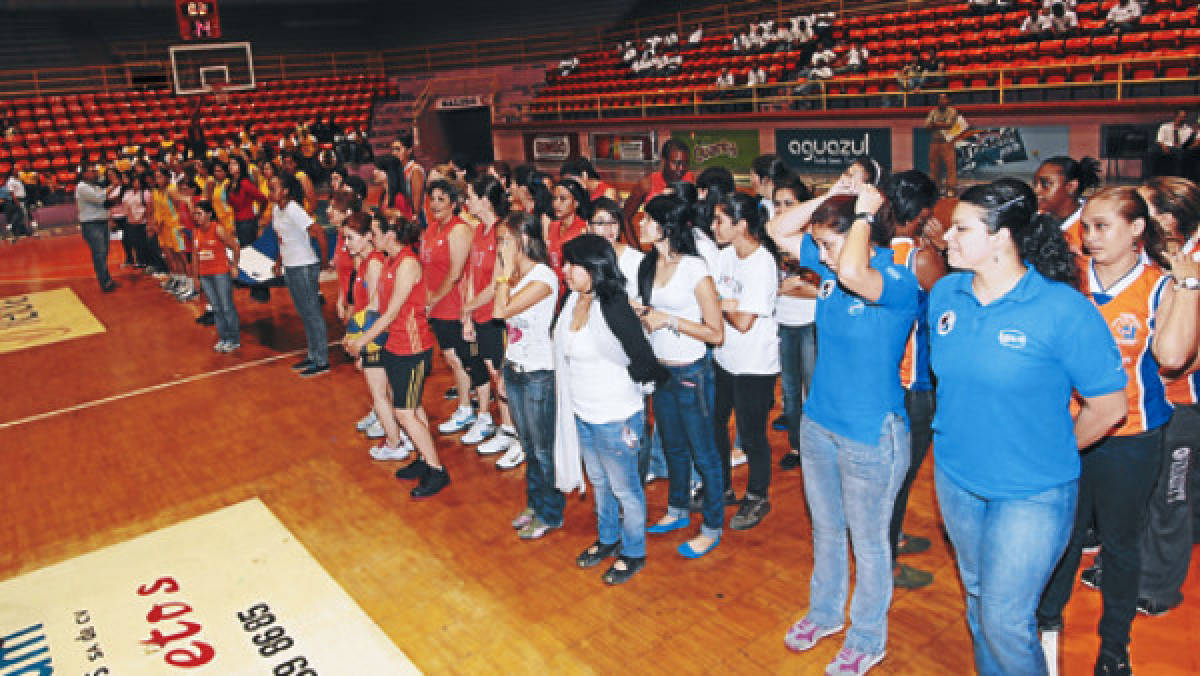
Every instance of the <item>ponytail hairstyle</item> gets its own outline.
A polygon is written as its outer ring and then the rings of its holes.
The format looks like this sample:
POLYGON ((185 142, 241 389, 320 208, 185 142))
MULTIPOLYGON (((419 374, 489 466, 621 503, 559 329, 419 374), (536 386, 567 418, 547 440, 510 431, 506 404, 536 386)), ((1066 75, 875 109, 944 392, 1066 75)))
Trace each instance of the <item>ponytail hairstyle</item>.
POLYGON ((747 234, 766 248, 778 264, 781 259, 780 253, 775 243, 766 230, 765 222, 758 198, 736 192, 725 197, 718 203, 717 207, 724 211, 734 223, 745 220, 747 227, 747 234))
POLYGON ((540 225, 543 216, 547 217, 551 220, 554 220, 552 204, 552 195, 549 189, 540 181, 533 181, 527 187, 533 200, 533 215, 540 225))
POLYGON ((993 234, 1002 228, 1007 229, 1020 259, 1035 269, 1046 278, 1079 288, 1079 271, 1071 251, 1054 217, 1037 212, 1037 197, 1027 184, 1017 179, 1004 178, 985 184, 978 184, 966 190, 960 198, 960 202, 970 204, 984 211, 984 219, 988 232, 993 234))
POLYGON ((1098 188, 1101 184, 1100 162, 1092 157, 1085 157, 1077 161, 1067 156, 1054 156, 1045 160, 1042 165, 1051 165, 1057 167, 1064 178, 1064 182, 1077 181, 1077 188, 1073 195, 1077 200, 1091 189, 1098 188))
POLYGON ((507 216, 510 208, 506 193, 501 181, 492 176, 484 174, 471 183, 471 187, 477 197, 485 200, 491 205, 496 216, 502 220, 507 216))
POLYGON ((576 202, 575 215, 585 221, 590 220, 592 209, 590 197, 587 191, 580 181, 568 178, 559 182, 555 187, 560 187, 565 189, 571 194, 572 198, 576 202))
POLYGON ((1112 186, 1102 189, 1089 198, 1089 202, 1109 201, 1115 208, 1114 213, 1127 223, 1142 219, 1144 223, 1140 243, 1148 256, 1165 270, 1171 268, 1165 256, 1165 238, 1160 225, 1150 214, 1147 204, 1136 188, 1129 186, 1112 186))
POLYGON ((514 211, 509 214, 502 224, 514 232, 517 236, 521 237, 521 248, 525 257, 534 262, 548 265, 548 257, 547 246, 544 240, 542 227, 539 220, 532 215, 522 211, 514 211))
POLYGON ((776 191, 782 189, 791 190, 797 203, 802 203, 811 200, 813 196, 811 191, 801 178, 795 174, 789 172, 787 175, 774 182, 774 187, 776 191))
POLYGON ((637 247, 638 240, 627 223, 623 212, 619 205, 615 200, 605 197, 599 197, 592 203, 591 212, 593 217, 599 212, 603 212, 610 215, 618 224, 618 232, 619 238, 624 240, 627 245, 637 247))
MULTIPOLYGON (((827 227, 840 234, 848 233, 855 220, 855 210, 856 196, 840 194, 827 198, 814 212, 809 220, 812 225, 827 227)), ((870 243, 876 246, 885 247, 889 246, 894 232, 894 222, 891 216, 891 209, 886 200, 876 214, 875 222, 871 224, 870 235, 870 243)))
POLYGON ((413 253, 417 255, 421 232, 420 224, 416 221, 399 216, 394 220, 382 219, 379 223, 379 229, 382 234, 394 233, 398 243, 411 249, 413 253))
POLYGON ((1187 179, 1168 176, 1159 176, 1148 179, 1143 186, 1148 193, 1148 201, 1159 214, 1169 214, 1174 217, 1177 234, 1186 241, 1192 237, 1200 226, 1200 186, 1187 179))
POLYGON ((712 225, 715 209, 727 195, 733 194, 736 190, 732 174, 726 169, 719 167, 711 167, 706 169, 697 177, 695 185, 698 191, 702 189, 706 191, 705 197, 697 201, 695 211, 695 222, 705 233, 709 238, 715 240, 715 236, 712 225))
MULTIPOLYGON (((645 206, 646 215, 657 223, 672 252, 684 255, 698 255, 692 230, 691 209, 685 201, 675 196, 660 195, 653 198, 645 206)), ((639 265, 637 276, 638 295, 644 305, 651 306, 651 298, 659 254, 658 247, 651 246, 639 265)))
POLYGON ((628 373, 634 382, 662 384, 670 375, 655 357, 639 321, 629 304, 625 289, 626 281, 619 268, 614 248, 601 235, 583 234, 565 243, 563 247, 564 262, 584 268, 592 279, 594 293, 605 322, 629 359, 628 373))
POLYGON ((933 210, 938 198, 937 185, 924 173, 917 170, 907 170, 892 175, 882 186, 881 191, 886 197, 891 207, 891 212, 897 224, 906 225, 918 218, 925 209, 933 210))

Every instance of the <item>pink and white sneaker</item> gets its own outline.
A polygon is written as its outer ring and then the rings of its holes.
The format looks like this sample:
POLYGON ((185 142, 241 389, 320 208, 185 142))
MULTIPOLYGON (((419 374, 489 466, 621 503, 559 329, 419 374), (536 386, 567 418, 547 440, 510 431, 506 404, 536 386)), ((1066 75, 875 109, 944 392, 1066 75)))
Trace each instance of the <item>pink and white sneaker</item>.
POLYGON ((825 676, 859 676, 866 673, 885 658, 886 651, 875 654, 865 653, 849 648, 842 648, 834 659, 826 668, 825 676))
POLYGON ((785 637, 785 647, 794 652, 804 652, 815 646, 820 639, 838 632, 844 628, 844 624, 829 628, 823 628, 805 618, 792 625, 785 637))

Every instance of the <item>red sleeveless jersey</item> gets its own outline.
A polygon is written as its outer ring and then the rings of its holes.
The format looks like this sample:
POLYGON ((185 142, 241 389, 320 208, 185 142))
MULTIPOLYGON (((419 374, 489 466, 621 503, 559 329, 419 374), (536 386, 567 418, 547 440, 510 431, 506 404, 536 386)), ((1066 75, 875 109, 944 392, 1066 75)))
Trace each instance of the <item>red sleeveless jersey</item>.
MULTIPOLYGON (((421 353, 432 348, 435 340, 428 323, 425 310, 427 291, 423 272, 421 278, 416 282, 406 298, 398 315, 389 327, 389 336, 384 349, 395 355, 411 355, 421 353)), ((397 270, 406 259, 416 260, 416 256, 406 247, 404 251, 388 260, 381 274, 379 285, 379 299, 381 311, 385 312, 390 304, 395 288, 397 270)))
POLYGON ((562 254, 564 244, 572 239, 586 232, 587 223, 582 219, 572 213, 572 220, 564 226, 564 222, 557 220, 552 222, 547 229, 546 243, 550 266, 561 279, 563 275, 562 270, 563 259, 562 254))
MULTIPOLYGON (((449 245, 449 235, 456 226, 465 223, 459 216, 455 215, 447 222, 442 224, 432 220, 422 236, 420 247, 420 260, 423 266, 426 288, 431 291, 439 287, 450 272, 451 256, 449 245)), ((445 320, 461 320, 463 294, 462 279, 431 309, 430 318, 445 320)))
MULTIPOLYGON (((493 275, 495 270, 497 241, 496 236, 496 223, 489 227, 481 223, 475 229, 466 272, 464 278, 472 295, 478 295, 493 283, 493 275)), ((493 317, 493 303, 489 302, 473 311, 472 320, 476 323, 489 322, 493 317)))
MULTIPOLYGON (((357 266, 355 282, 351 291, 354 314, 368 308, 371 293, 366 280, 367 269, 372 261, 380 261, 386 268, 387 258, 381 251, 374 251, 357 266)), ((387 308, 376 308, 382 312, 387 308)))

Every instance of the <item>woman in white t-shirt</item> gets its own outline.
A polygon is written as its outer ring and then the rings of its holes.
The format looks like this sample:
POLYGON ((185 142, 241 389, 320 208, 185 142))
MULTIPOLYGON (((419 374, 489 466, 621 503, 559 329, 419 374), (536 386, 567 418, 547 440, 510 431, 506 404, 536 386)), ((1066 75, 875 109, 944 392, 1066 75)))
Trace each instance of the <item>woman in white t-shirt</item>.
POLYGON ((540 223, 528 213, 515 212, 496 225, 497 257, 495 273, 494 317, 506 321, 508 340, 502 371, 509 410, 513 418, 519 445, 527 458, 525 507, 511 523, 521 539, 537 539, 562 525, 565 497, 556 487, 554 452, 555 442, 555 378, 550 329, 557 301, 558 277, 547 264, 547 253, 540 223))
POLYGON ((553 329, 558 390, 574 417, 575 439, 555 441, 562 446, 577 445, 594 490, 599 539, 577 557, 579 567, 592 567, 620 551, 617 560, 602 578, 610 585, 624 583, 645 565, 645 498, 636 466, 645 417, 641 383, 663 383, 669 376, 656 359, 625 293, 625 282, 611 244, 597 235, 583 234, 565 243, 563 275, 570 292, 553 329))
POLYGON ((737 432, 748 460, 749 478, 746 492, 737 513, 730 521, 730 529, 745 530, 756 526, 770 510, 768 496, 771 468, 771 454, 766 435, 768 416, 774 402, 775 381, 780 369, 777 325, 774 315, 778 285, 778 252, 765 230, 757 198, 735 192, 724 198, 715 209, 714 228, 718 242, 725 245, 718 257, 716 285, 725 322, 724 343, 715 350, 716 365, 715 428, 716 443, 724 458, 726 500, 737 500, 731 482, 731 450, 728 429, 730 414, 736 415, 737 432))
POLYGON ((712 366, 707 354, 707 344, 721 344, 725 332, 715 285, 702 258, 698 256, 693 240, 689 204, 674 196, 658 196, 648 202, 641 224, 642 239, 653 244, 637 273, 638 301, 634 301, 657 357, 672 377, 654 392, 654 412, 666 455, 670 482, 667 514, 646 530, 655 535, 690 527, 689 470, 694 463, 703 481, 703 521, 700 534, 676 549, 684 558, 700 558, 718 545, 724 521, 724 485, 719 456, 713 434, 712 366))

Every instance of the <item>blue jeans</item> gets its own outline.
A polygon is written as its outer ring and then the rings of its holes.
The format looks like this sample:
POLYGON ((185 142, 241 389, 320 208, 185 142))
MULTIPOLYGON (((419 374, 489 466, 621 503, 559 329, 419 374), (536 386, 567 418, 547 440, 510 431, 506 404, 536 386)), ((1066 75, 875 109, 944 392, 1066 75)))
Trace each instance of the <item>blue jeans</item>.
POLYGON ((319 300, 319 284, 320 264, 314 263, 308 265, 283 268, 285 280, 297 312, 300 317, 305 333, 307 345, 307 358, 317 366, 328 366, 328 340, 327 329, 319 300))
POLYGON ((240 344, 240 326, 238 314, 233 300, 232 285, 232 277, 227 273, 219 275, 208 275, 200 276, 200 285, 213 308, 214 320, 219 340, 226 341, 235 344, 240 344))
POLYGON ((689 471, 694 463, 703 481, 704 491, 702 534, 711 537, 719 535, 723 527, 724 509, 723 493, 724 489, 720 458, 712 431, 713 401, 708 396, 713 378, 712 364, 704 357, 691 364, 683 366, 665 366, 671 375, 670 379, 656 389, 653 398, 658 429, 661 434, 668 468, 669 484, 668 506, 670 515, 675 518, 689 516, 689 471))
POLYGON ((107 261, 110 243, 110 235, 107 221, 88 221, 81 223, 81 233, 90 251, 93 267, 97 280, 102 288, 109 286, 113 281, 108 270, 107 261))
POLYGON ((1072 481, 1028 497, 1009 499, 988 499, 966 491, 934 466, 938 502, 947 532, 953 544, 966 596, 967 620, 973 639, 976 668, 980 675, 1011 674, 1034 676, 1048 672, 1040 645, 1035 614, 1041 594, 1067 544, 1074 518, 1079 482, 1072 481))
POLYGON ((526 453, 526 505, 547 525, 557 527, 562 525, 565 497, 556 487, 554 450, 556 401, 554 372, 550 370, 517 371, 509 364, 504 364, 503 373, 509 406, 519 439, 526 453))
POLYGON ((814 546, 814 561, 808 619, 819 626, 828 628, 842 625, 848 588, 847 527, 853 544, 856 568, 856 584, 850 608, 851 627, 845 638, 844 647, 875 655, 885 650, 887 637, 887 613, 893 591, 891 548, 888 533, 893 502, 909 462, 909 438, 904 419, 893 412, 885 417, 877 444, 869 445, 835 434, 805 415, 800 430, 800 444, 805 492, 811 514, 814 546))
POLYGON ((798 326, 779 325, 778 330, 779 335, 783 405, 783 414, 788 424, 788 437, 791 449, 799 450, 799 430, 802 422, 803 410, 811 382, 815 364, 817 346, 816 342, 815 323, 798 326))
POLYGON ((640 410, 625 421, 597 424, 589 423, 576 417, 576 424, 582 456, 589 480, 593 486, 599 541, 607 546, 621 541, 621 555, 637 558, 645 557, 645 536, 646 508, 644 491, 637 470, 638 451, 646 414, 640 410))

